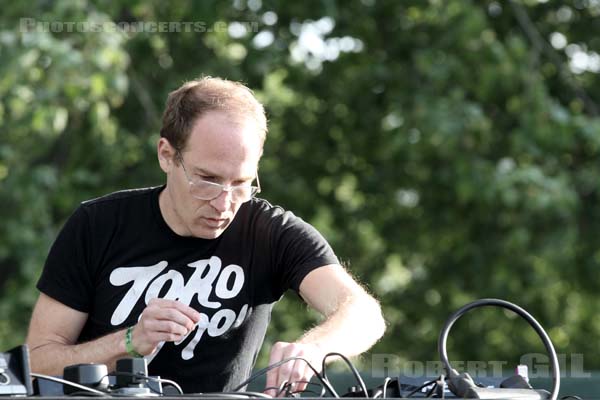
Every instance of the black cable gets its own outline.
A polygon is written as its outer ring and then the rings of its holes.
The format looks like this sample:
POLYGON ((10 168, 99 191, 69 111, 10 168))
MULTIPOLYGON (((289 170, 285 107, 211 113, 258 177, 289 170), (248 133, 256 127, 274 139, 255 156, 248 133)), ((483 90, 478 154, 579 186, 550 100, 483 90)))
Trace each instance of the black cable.
POLYGON ((271 370, 276 368, 290 361, 300 360, 305 362, 313 372, 323 385, 334 397, 339 398, 339 396, 335 390, 331 385, 328 380, 321 375, 312 365, 309 361, 301 357, 291 357, 280 361, 258 371, 236 387, 232 392, 237 392, 243 387, 247 385, 257 378, 263 375, 271 370))
POLYGON ((462 307, 448 318, 440 334, 438 341, 438 351, 442 362, 450 378, 457 376, 457 372, 452 368, 448 360, 446 348, 448 335, 451 328, 456 321, 465 313, 474 308, 485 306, 496 306, 508 309, 514 312, 526 320, 535 330, 542 340, 551 359, 552 369, 553 386, 550 400, 556 400, 559 392, 560 382, 559 361, 553 345, 549 337, 537 320, 526 311, 520 307, 510 302, 499 299, 481 299, 470 303, 462 307))
MULTIPOLYGON (((321 384, 303 380, 299 381, 296 381, 296 383, 306 383, 308 388, 309 385, 318 386, 321 390, 321 391, 318 397, 323 397, 325 393, 325 387, 321 384)), ((316 394, 318 394, 316 392, 305 389, 304 391, 296 391, 292 393, 295 393, 310 392, 316 394)))
POLYGON ((31 377, 36 377, 34 378, 42 379, 58 383, 61 383, 65 385, 71 386, 86 392, 93 393, 98 396, 109 396, 107 393, 79 384, 63 379, 47 375, 35 373, 30 373, 31 377))
MULTIPOLYGON (((179 384, 172 380, 167 379, 163 378, 151 377, 146 375, 127 372, 121 371, 113 371, 105 376, 128 376, 143 380, 157 382, 162 384, 165 383, 173 387, 177 390, 179 394, 185 394, 179 384)), ((147 387, 155 393, 160 395, 164 394, 149 386, 147 387)))
POLYGON ((441 397, 444 398, 445 377, 442 373, 437 379, 432 387, 427 393, 425 397, 429 398, 433 395, 435 390, 439 388, 441 388, 441 397))
MULTIPOLYGON (((319 396, 316 397, 322 397, 323 395, 323 386, 320 384, 304 380, 299 380, 301 381, 296 381, 292 383, 288 383, 289 387, 289 389, 287 393, 288 395, 302 393, 312 393, 319 396), (307 388, 303 390, 290 390, 294 387, 293 386, 298 384, 302 384, 303 383, 307 384, 307 388), (309 385, 317 386, 322 389, 321 390, 321 394, 319 395, 315 392, 311 390, 307 390, 309 385)), ((264 389, 267 390, 278 390, 281 388, 277 387, 269 387, 264 389)))
POLYGON ((438 386, 437 380, 428 392, 427 392, 425 396, 426 398, 430 398, 433 394, 435 390, 438 386))
POLYGON ((424 388, 436 382, 438 378, 434 379, 436 380, 431 380, 426 382, 419 386, 415 389, 410 392, 406 395, 406 398, 410 397, 424 388))
POLYGON ((276 397, 281 397, 281 394, 285 392, 287 398, 287 394, 291 391, 290 390, 292 384, 290 382, 286 381, 285 381, 277 388, 278 390, 276 397))
POLYGON ((322 363, 322 372, 323 376, 327 381, 326 368, 326 361, 328 357, 333 356, 337 356, 343 359, 348 366, 351 370, 353 374, 360 386, 364 394, 364 396, 368 398, 368 390, 366 386, 364 381, 360 375, 360 374, 353 364, 347 357, 340 353, 334 352, 330 352, 324 356, 322 363))

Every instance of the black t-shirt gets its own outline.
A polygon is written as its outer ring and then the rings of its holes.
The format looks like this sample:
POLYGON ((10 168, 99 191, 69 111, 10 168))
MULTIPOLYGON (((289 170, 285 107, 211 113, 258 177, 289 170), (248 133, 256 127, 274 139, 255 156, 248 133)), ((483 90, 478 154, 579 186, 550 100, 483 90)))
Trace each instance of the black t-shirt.
POLYGON ((304 277, 315 268, 339 262, 325 239, 311 226, 292 214, 261 199, 254 199, 242 205, 230 226, 216 239, 203 239, 179 236, 170 229, 162 217, 158 203, 158 196, 163 187, 123 191, 82 203, 63 227, 50 251, 37 287, 40 291, 72 308, 89 314, 79 338, 80 343, 135 324, 149 300, 156 297, 177 299, 201 312, 201 322, 181 343, 166 342, 158 352, 148 357, 150 374, 176 380, 188 392, 210 392, 231 390, 249 376, 264 338, 273 304, 290 288, 297 291, 304 277))

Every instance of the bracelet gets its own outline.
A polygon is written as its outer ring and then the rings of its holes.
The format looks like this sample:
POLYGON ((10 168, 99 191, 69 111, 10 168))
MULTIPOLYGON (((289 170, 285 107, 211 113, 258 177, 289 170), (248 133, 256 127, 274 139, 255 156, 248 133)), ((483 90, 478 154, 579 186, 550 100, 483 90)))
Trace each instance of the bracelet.
POLYGON ((132 338, 133 326, 130 326, 127 330, 125 336, 125 347, 128 354, 134 357, 143 357, 143 355, 136 351, 134 347, 132 342, 132 338))

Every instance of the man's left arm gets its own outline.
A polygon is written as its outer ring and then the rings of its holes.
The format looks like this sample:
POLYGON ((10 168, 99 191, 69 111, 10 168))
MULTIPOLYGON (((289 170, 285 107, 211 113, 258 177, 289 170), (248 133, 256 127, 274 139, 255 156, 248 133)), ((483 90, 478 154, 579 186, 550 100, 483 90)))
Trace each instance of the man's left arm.
MULTIPOLYGON (((378 302, 371 296, 339 265, 328 265, 312 270, 300 283, 300 294, 307 304, 322 314, 325 318, 323 322, 308 331, 296 343, 276 342, 271 350, 269 365, 290 357, 301 357, 307 359, 316 369, 320 370, 323 357, 329 352, 337 352, 349 357, 357 355, 369 349, 385 332, 385 323, 378 302)), ((268 373, 266 388, 281 387, 285 381, 294 383, 293 390, 303 391, 307 383, 314 374, 305 362, 299 361, 286 363, 268 373)), ((269 391, 270 394, 278 395, 277 391, 269 391)))

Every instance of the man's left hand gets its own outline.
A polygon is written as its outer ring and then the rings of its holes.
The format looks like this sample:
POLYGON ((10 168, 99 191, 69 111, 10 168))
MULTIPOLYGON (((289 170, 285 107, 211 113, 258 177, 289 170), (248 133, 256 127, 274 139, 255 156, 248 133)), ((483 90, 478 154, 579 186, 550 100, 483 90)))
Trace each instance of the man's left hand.
MULTIPOLYGON (((266 386, 265 392, 275 397, 282 397, 286 392, 284 383, 291 385, 290 391, 299 392, 305 390, 310 380, 314 375, 313 371, 304 360, 294 360, 283 364, 279 367, 272 370, 267 373, 266 386)), ((300 357, 306 359, 319 372, 321 371, 322 359, 324 355, 320 347, 316 344, 302 343, 276 342, 271 349, 269 364, 270 365, 291 357, 300 357)))

